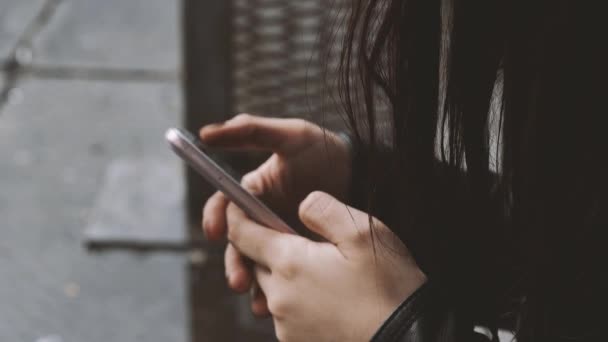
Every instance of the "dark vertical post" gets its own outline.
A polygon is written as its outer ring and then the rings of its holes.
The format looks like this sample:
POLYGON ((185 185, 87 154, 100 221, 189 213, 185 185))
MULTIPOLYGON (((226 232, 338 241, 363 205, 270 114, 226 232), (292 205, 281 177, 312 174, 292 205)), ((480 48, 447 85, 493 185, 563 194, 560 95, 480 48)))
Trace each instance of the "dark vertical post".
MULTIPOLYGON (((231 93, 232 84, 231 69, 231 30, 232 1, 222 0, 183 0, 183 33, 184 63, 185 127, 196 134, 202 125, 227 119, 232 112, 231 93)), ((200 177, 190 170, 187 170, 187 185, 188 215, 192 223, 199 223, 201 218, 201 205, 203 201, 210 193, 211 189, 200 177)))
MULTIPOLYGON (((195 133, 205 124, 224 120, 232 113, 231 94, 231 35, 232 0, 182 0, 183 87, 185 108, 184 123, 186 128, 195 133)), ((189 264, 188 275, 191 338, 193 342, 210 341, 230 341, 235 339, 235 331, 234 304, 229 304, 234 301, 225 284, 222 260, 218 252, 205 247, 208 257, 206 262, 189 264)), ((189 235, 192 242, 200 241, 202 236, 200 227, 202 203, 214 190, 196 174, 187 168, 186 173, 187 203, 187 213, 189 224, 189 235)))

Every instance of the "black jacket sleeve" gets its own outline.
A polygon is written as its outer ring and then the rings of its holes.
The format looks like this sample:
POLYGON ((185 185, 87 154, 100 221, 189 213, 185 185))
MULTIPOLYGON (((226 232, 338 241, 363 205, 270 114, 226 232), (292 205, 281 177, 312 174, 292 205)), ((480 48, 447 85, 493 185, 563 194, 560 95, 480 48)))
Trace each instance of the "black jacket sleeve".
POLYGON ((473 331, 460 329, 457 315, 449 307, 432 283, 427 282, 401 304, 385 322, 372 338, 372 342, 486 342, 490 342, 486 336, 473 331))

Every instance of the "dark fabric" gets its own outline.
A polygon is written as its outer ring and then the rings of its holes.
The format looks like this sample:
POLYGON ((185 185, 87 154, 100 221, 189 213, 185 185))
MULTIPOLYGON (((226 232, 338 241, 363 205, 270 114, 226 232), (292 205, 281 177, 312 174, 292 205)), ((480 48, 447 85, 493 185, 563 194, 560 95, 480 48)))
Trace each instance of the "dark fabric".
POLYGON ((488 342, 488 338, 473 331, 462 331, 457 328, 457 317, 449 308, 439 292, 432 283, 428 282, 422 286, 403 303, 394 312, 384 323, 372 339, 373 342, 458 342, 462 341, 473 342, 488 342))

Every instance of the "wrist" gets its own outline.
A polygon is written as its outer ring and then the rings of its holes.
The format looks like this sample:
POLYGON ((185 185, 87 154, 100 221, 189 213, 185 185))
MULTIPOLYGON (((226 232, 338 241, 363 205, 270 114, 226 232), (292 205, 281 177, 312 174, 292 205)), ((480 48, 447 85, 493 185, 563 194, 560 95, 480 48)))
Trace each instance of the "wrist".
POLYGON ((413 293, 400 303, 384 321, 379 325, 370 341, 378 341, 393 340, 402 336, 412 329, 414 322, 418 321, 426 311, 435 309, 430 307, 436 302, 432 300, 436 294, 429 282, 425 281, 421 286, 416 289, 413 293))

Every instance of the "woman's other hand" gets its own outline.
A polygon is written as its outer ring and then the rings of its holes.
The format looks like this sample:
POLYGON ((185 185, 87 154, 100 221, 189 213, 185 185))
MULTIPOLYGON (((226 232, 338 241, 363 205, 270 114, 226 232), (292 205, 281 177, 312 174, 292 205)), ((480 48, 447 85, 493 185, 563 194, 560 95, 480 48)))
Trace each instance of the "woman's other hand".
POLYGON ((385 319, 427 279, 418 267, 405 246, 382 222, 372 218, 373 240, 370 231, 370 223, 368 214, 347 206, 328 194, 314 191, 299 205, 299 217, 307 228, 325 238, 328 242, 317 242, 295 235, 280 233, 253 222, 235 204, 230 204, 227 211, 228 239, 235 248, 256 263, 255 276, 266 297, 268 308, 274 321, 277 338, 282 341, 344 341, 369 340, 385 319))

